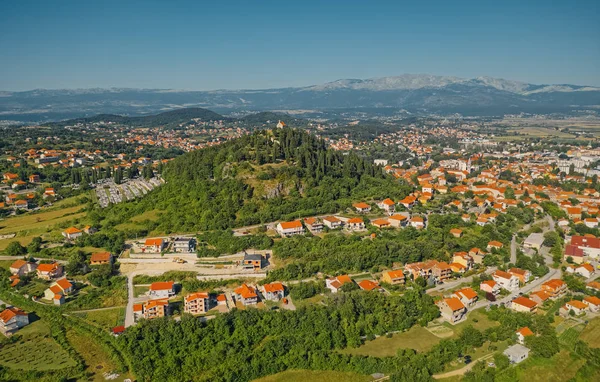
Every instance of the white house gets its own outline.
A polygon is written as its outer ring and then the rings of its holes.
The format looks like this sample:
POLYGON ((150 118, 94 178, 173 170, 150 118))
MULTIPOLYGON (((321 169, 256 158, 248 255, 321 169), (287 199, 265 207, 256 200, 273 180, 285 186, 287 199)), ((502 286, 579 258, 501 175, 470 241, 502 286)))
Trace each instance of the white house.
POLYGON ((329 228, 332 229, 336 229, 341 227, 342 225, 342 221, 336 217, 334 216, 328 216, 323 218, 323 224, 329 228))
POLYGON ((492 274, 493 280, 500 286, 498 287, 505 289, 509 291, 514 291, 518 290, 519 286, 519 278, 509 273, 499 270, 498 270, 492 274))
POLYGON ((296 221, 286 222, 281 222, 277 225, 276 229, 279 235, 283 237, 287 237, 304 233, 304 228, 301 221, 297 220, 296 221))
POLYGON ((171 297, 175 295, 174 282, 169 280, 168 282, 155 282, 150 285, 149 292, 149 296, 154 299, 158 299, 167 298, 171 297))
POLYGON ((0 312, 0 332, 6 336, 8 336, 12 334, 22 327, 28 325, 29 321, 28 314, 22 310, 18 308, 14 307, 10 307, 0 312))
POLYGON ((502 354, 506 355, 511 363, 519 363, 528 358, 529 352, 528 348, 520 344, 515 344, 506 349, 502 354))

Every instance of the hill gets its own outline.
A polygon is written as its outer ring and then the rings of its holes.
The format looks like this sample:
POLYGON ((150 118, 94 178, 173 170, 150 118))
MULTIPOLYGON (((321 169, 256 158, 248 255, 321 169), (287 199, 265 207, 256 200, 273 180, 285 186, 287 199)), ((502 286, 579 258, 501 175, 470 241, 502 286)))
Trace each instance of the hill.
POLYGON ((99 114, 147 115, 167 109, 182 108, 191 106, 209 108, 223 112, 237 110, 249 111, 264 110, 325 110, 349 108, 373 109, 369 111, 376 114, 378 109, 397 108, 419 115, 433 114, 496 115, 519 113, 575 113, 579 110, 594 110, 596 105, 600 104, 600 87, 563 84, 535 84, 488 77, 464 78, 418 74, 405 74, 400 76, 365 79, 345 79, 307 87, 249 90, 189 91, 155 89, 94 89, 72 90, 36 90, 21 92, 0 92, 0 118, 5 120, 28 121, 44 121, 99 114))
MULTIPOLYGON (((337 212, 350 206, 353 201, 369 198, 404 197, 410 189, 382 172, 381 168, 353 154, 346 155, 329 149, 322 140, 303 132, 287 129, 263 130, 221 145, 187 153, 170 162, 162 174, 167 183, 136 203, 123 203, 99 212, 104 215, 105 224, 115 225, 150 210, 164 211, 156 222, 148 222, 144 230, 158 229, 162 232, 191 232, 201 230, 221 229, 272 222, 280 219, 289 220, 317 214, 337 212)), ((129 232, 130 237, 144 232, 129 232)))
POLYGON ((47 123, 48 126, 56 126, 60 127, 82 123, 93 123, 98 122, 127 124, 136 127, 158 126, 175 127, 182 123, 186 123, 193 119, 204 121, 227 120, 223 116, 210 110, 199 108, 185 108, 164 112, 159 114, 153 115, 134 117, 110 114, 101 114, 91 117, 71 119, 52 123, 47 123))

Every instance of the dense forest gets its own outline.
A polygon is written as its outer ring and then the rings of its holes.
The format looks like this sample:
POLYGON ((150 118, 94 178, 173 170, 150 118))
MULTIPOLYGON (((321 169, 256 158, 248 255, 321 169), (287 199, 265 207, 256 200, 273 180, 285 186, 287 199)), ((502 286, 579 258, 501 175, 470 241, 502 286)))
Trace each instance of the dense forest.
POLYGON ((140 380, 167 380, 246 381, 292 368, 307 369, 333 369, 365 373, 384 372, 395 372, 405 367, 401 359, 380 359, 367 357, 344 355, 335 351, 348 347, 355 347, 361 344, 361 336, 373 336, 395 330, 405 330, 418 323, 425 324, 440 315, 431 297, 418 290, 412 290, 401 296, 387 296, 377 293, 368 293, 359 291, 332 296, 326 306, 315 306, 292 311, 235 310, 204 323, 190 316, 184 316, 180 323, 166 319, 144 321, 129 329, 121 339, 132 357, 136 374, 140 380))
POLYGON ((157 228, 165 232, 187 232, 200 230, 219 229, 270 222, 281 219, 286 220, 323 213, 334 213, 351 206, 353 201, 369 198, 402 198, 410 192, 410 187, 384 174, 381 168, 352 153, 346 155, 329 149, 323 141, 307 133, 290 129, 277 129, 258 132, 226 143, 219 146, 187 153, 170 162, 164 169, 163 177, 168 183, 138 202, 120 204, 101 212, 105 220, 104 225, 110 227, 142 212, 155 209, 163 211, 158 223, 149 229, 157 228))

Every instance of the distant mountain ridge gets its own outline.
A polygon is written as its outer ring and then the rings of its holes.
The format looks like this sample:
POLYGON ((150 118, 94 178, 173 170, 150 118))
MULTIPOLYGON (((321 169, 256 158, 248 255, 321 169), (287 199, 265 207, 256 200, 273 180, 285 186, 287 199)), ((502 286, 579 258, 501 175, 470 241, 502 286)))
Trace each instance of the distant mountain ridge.
POLYGON ((365 79, 343 79, 323 84, 304 87, 254 90, 229 90, 195 91, 164 89, 132 89, 128 88, 53 90, 39 89, 21 92, 0 92, 0 119, 35 121, 54 120, 108 113, 135 116, 153 114, 169 110, 185 108, 209 108, 218 112, 278 110, 321 110, 363 108, 399 108, 415 114, 442 114, 459 113, 465 115, 498 115, 524 112, 533 113, 571 113, 583 110, 600 110, 600 87, 563 84, 543 84, 539 85, 490 77, 465 78, 419 74, 405 74, 400 76, 365 79))

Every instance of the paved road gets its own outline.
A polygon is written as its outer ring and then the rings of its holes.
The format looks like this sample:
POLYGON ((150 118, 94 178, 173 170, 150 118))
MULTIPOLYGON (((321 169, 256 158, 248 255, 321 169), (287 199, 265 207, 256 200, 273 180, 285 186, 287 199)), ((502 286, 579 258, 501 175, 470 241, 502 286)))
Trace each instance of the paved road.
MULTIPOLYGON (((470 283, 474 277, 479 276, 478 274, 463 278, 462 278, 441 284, 433 288, 427 290, 426 293, 439 292, 454 288, 464 283, 470 283)), ((489 275, 493 273, 497 270, 497 267, 488 267, 484 273, 489 275)))
POLYGON ((516 264, 517 258, 517 247, 516 234, 513 234, 511 242, 511 252, 510 261, 512 264, 516 264))

